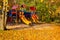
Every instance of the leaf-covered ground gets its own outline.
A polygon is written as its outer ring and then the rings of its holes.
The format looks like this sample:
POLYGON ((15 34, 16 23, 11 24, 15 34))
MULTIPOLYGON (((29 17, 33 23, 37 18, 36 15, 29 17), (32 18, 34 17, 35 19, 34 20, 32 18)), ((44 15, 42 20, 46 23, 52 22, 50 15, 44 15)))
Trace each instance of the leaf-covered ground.
POLYGON ((22 29, 14 30, 1 31, 0 32, 0 40, 60 40, 60 26, 55 25, 51 25, 44 24, 40 25, 39 25, 29 28, 22 29))

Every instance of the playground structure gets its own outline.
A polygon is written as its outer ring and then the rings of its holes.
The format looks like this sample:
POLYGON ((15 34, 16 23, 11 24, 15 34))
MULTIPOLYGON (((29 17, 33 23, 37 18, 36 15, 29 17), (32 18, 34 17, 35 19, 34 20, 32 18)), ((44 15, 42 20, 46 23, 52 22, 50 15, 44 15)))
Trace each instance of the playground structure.
POLYGON ((34 23, 38 23, 38 16, 34 13, 29 12, 25 12, 21 10, 18 12, 16 11, 18 10, 13 9, 9 11, 7 16, 8 16, 7 20, 9 21, 7 22, 13 22, 14 20, 14 23, 17 23, 17 20, 19 23, 19 19, 24 23, 28 25, 32 24, 34 21, 34 23), (9 18, 10 18, 10 19, 9 20, 9 18), (32 19, 32 20, 31 21, 31 19, 32 19))
MULTIPOLYGON (((2 23, 3 27, 2 25, 3 29, 7 27, 6 26, 9 24, 7 23, 11 24, 15 23, 13 24, 18 24, 20 19, 20 22, 22 22, 28 25, 30 25, 34 23, 39 23, 38 18, 38 17, 34 11, 36 11, 36 8, 32 6, 33 7, 30 7, 31 12, 24 11, 23 9, 25 6, 25 5, 20 6, 23 8, 20 10, 14 9, 13 8, 10 10, 8 10, 8 3, 9 5, 8 1, 10 0, 3 0, 2 3, 3 3, 2 14, 3 15, 2 18, 2 23)), ((14 1, 14 3, 15 3, 15 2, 14 1)), ((17 6, 17 8, 18 8, 18 7, 17 6)))

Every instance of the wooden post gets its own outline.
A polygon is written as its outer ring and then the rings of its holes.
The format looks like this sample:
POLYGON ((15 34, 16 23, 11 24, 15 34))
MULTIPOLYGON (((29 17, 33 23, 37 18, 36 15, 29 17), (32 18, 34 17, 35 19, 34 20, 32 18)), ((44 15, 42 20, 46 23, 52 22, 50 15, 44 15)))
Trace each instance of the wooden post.
POLYGON ((7 14, 7 10, 8 0, 3 0, 3 8, 2 13, 3 17, 2 15, 3 27, 5 31, 6 29, 6 24, 7 14))

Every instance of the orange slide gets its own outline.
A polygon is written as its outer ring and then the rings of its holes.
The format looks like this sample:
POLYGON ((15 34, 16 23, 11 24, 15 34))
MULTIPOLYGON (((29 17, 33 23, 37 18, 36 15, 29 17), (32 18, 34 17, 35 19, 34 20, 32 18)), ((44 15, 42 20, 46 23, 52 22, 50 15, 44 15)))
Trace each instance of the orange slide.
POLYGON ((38 19, 39 19, 37 15, 35 14, 33 14, 32 17, 33 22, 35 23, 39 23, 38 19))

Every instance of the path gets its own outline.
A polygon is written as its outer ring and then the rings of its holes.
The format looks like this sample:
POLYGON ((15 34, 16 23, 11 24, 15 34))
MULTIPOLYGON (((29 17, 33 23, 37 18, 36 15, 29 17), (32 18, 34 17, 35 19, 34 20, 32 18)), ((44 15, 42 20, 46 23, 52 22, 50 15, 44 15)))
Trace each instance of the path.
POLYGON ((16 25, 10 26, 5 27, 8 29, 19 29, 30 28, 37 28, 35 29, 39 28, 37 29, 42 28, 51 28, 53 25, 53 27, 58 26, 60 25, 53 24, 49 24, 45 23, 46 24, 35 24, 32 26, 27 25, 23 24, 16 25))

